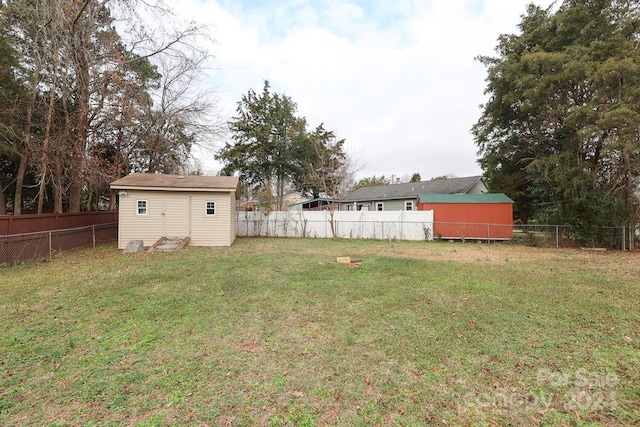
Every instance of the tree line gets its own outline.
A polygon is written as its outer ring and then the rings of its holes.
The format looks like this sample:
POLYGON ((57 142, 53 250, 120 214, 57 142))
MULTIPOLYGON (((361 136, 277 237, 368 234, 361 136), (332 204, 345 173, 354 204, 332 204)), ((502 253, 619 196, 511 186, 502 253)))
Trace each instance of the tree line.
POLYGON ((222 174, 229 175, 238 173, 244 186, 245 193, 259 201, 263 210, 273 209, 284 210, 284 194, 290 189, 312 198, 336 198, 352 185, 354 167, 344 148, 345 140, 337 138, 334 132, 326 129, 323 123, 310 130, 305 117, 298 115, 297 105, 289 96, 274 92, 266 79, 261 93, 250 89, 237 104, 236 115, 228 122, 232 138, 217 153, 216 158, 224 164, 222 174))
MULTIPOLYGON (((115 199, 108 189, 109 182, 132 172, 187 173, 193 147, 209 144, 223 126, 215 113, 213 93, 199 80, 211 57, 205 29, 192 23, 179 23, 164 6, 140 0, 0 0, 0 213, 31 211, 77 212, 105 203, 114 208, 115 199)), ((517 221, 572 224, 582 240, 594 241, 598 227, 637 224, 640 216, 640 6, 636 0, 564 0, 558 7, 542 8, 531 4, 522 17, 518 33, 501 35, 494 55, 478 58, 487 67, 487 101, 472 132, 479 151, 479 160, 491 190, 508 194, 515 202, 514 211, 517 221)), ((214 156, 225 165, 221 174, 240 174, 244 189, 269 205, 281 209, 286 191, 292 189, 313 198, 336 198, 353 185, 354 165, 345 151, 345 142, 321 124, 311 128, 290 97, 273 92, 267 80, 261 92, 250 90, 238 102, 235 116, 226 124, 231 138, 214 156)), ((386 177, 363 178, 356 186, 385 184, 386 177)))
POLYGON ((100 200, 113 208, 115 202, 107 187, 110 182, 131 172, 153 172, 178 173, 185 172, 193 145, 207 143, 219 126, 213 110, 214 100, 210 91, 198 89, 197 83, 211 55, 205 48, 205 29, 192 23, 179 23, 162 3, 153 5, 141 0, 13 0, 0 3, 0 214, 6 213, 8 206, 16 216, 24 210, 34 211, 75 212, 96 207, 100 200))
POLYGON ((473 130, 483 168, 492 190, 507 193, 515 202, 514 214, 521 221, 573 225, 578 239, 595 242, 598 228, 608 226, 637 225, 639 216, 640 152, 640 6, 637 1, 619 0, 565 0, 556 8, 545 9, 531 4, 520 21, 518 34, 504 34, 499 38, 495 56, 479 58, 488 70, 486 93, 489 97, 473 130))

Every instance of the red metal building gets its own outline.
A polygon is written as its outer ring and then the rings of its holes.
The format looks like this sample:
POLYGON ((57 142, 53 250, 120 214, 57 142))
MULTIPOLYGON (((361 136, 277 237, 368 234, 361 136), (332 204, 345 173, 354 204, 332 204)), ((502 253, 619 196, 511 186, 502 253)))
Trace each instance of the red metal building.
POLYGON ((483 194, 419 194, 418 210, 434 210, 434 219, 433 238, 464 240, 468 239, 481 240, 504 240, 511 239, 513 235, 513 200, 501 193, 487 193, 483 194))

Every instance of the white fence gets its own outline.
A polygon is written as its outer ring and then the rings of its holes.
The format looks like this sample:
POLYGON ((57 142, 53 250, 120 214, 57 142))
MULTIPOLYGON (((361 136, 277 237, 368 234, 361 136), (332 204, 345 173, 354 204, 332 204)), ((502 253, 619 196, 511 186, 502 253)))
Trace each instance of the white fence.
MULTIPOLYGON (((399 240, 433 240, 433 211, 361 211, 355 212, 337 211, 333 213, 337 236, 341 238, 399 240)), ((331 238, 330 212, 326 211, 280 211, 267 214, 260 212, 238 212, 236 226, 237 236, 246 237, 268 236, 279 237, 298 237, 331 238)))

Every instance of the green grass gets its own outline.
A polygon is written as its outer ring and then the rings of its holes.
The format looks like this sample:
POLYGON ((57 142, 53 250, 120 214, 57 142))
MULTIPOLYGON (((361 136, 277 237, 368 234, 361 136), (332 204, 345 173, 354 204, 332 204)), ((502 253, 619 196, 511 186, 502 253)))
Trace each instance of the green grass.
POLYGON ((381 425, 632 425, 639 417, 640 385, 640 255, 633 253, 593 253, 493 245, 298 239, 239 239, 232 248, 187 248, 176 254, 125 254, 111 246, 59 255, 52 262, 27 264, 0 270, 0 425, 109 425, 358 426, 381 425), (339 265, 332 261, 339 255, 363 260, 359 267, 339 265))

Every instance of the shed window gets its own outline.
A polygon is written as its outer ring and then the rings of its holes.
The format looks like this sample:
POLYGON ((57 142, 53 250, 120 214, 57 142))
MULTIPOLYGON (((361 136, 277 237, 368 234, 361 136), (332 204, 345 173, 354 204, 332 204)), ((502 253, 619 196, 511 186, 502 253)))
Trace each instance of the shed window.
POLYGON ((137 214, 140 215, 147 215, 147 201, 145 200, 138 200, 137 203, 137 214))
POLYGON ((376 210, 379 211, 383 211, 383 202, 378 202, 376 205, 376 210))
POLYGON ((412 211, 413 209, 413 201, 406 201, 405 204, 405 210, 408 211, 412 211))
POLYGON ((215 215, 215 202, 211 201, 207 201, 206 204, 206 215, 215 215))

